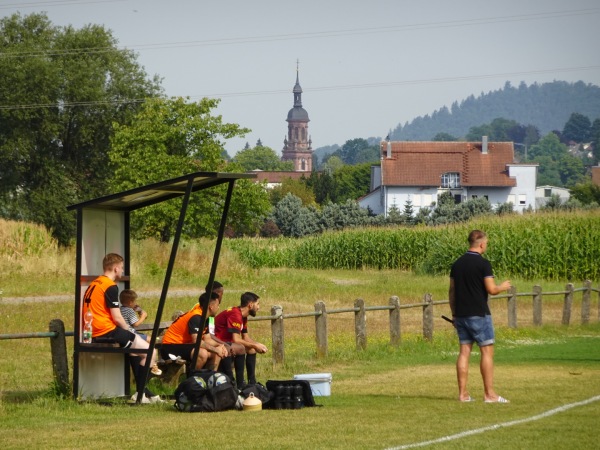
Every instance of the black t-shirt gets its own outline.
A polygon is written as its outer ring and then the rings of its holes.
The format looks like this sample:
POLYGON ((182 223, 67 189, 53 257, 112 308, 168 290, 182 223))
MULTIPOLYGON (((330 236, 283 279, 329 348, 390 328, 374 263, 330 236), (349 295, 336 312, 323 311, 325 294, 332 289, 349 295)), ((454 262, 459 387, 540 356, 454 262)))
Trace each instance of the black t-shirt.
POLYGON ((484 283, 484 279, 489 277, 494 278, 492 270, 491 263, 480 254, 476 252, 467 251, 466 253, 456 260, 451 269, 450 276, 454 281, 455 307, 455 316, 459 317, 478 316, 491 315, 488 304, 488 294, 484 283))

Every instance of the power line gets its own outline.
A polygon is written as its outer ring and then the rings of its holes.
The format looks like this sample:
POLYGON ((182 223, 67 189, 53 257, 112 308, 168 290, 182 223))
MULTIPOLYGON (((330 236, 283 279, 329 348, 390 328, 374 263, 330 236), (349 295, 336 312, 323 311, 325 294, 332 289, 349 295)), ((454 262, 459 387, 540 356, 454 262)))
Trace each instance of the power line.
MULTIPOLYGON (((304 89, 305 92, 334 91, 337 90, 379 88, 384 87, 442 83, 464 81, 480 79, 502 78, 526 75, 595 70, 600 70, 600 65, 592 66, 569 67, 545 69, 526 71, 486 74, 463 76, 438 78, 407 80, 369 83, 346 85, 340 85, 324 86, 304 89)), ((147 99, 142 98, 138 99, 128 99, 105 101, 86 101, 76 102, 46 103, 11 105, 0 105, 0 110, 17 110, 60 107, 62 108, 82 106, 93 106, 142 103, 147 99)), ((284 90, 245 91, 191 96, 186 97, 190 99, 203 98, 225 98, 262 95, 289 94, 289 89, 284 90)))
MULTIPOLYGON (((468 19, 449 21, 412 24, 405 25, 347 29, 297 33, 230 38, 213 39, 197 41, 189 41, 146 44, 123 46, 121 50, 153 50, 188 47, 248 44, 292 40, 327 38, 371 34, 423 30, 435 28, 446 28, 492 24, 497 23, 539 20, 596 14, 600 13, 600 8, 587 8, 589 9, 559 11, 553 12, 495 17, 468 19)), ((104 53, 115 50, 111 47, 102 47, 100 48, 86 48, 67 50, 29 51, 9 53, 0 53, 0 56, 9 57, 58 56, 62 55, 104 53)))
POLYGON ((51 6, 60 6, 67 5, 67 6, 83 4, 104 3, 126 2, 130 0, 46 0, 48 1, 26 2, 22 2, 10 4, 1 5, 0 9, 27 8, 33 8, 51 6))

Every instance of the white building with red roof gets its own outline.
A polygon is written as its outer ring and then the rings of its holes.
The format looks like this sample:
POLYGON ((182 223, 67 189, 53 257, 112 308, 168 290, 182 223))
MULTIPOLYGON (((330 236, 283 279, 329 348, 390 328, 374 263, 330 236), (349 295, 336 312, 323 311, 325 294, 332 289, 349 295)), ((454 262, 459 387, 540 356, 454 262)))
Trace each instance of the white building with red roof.
POLYGON ((376 214, 387 214, 393 206, 402 211, 407 201, 411 201, 414 211, 437 203, 438 196, 445 192, 450 192, 458 203, 483 196, 493 205, 511 202, 517 212, 522 212, 528 208, 535 209, 537 164, 519 164, 514 162, 514 147, 512 142, 488 142, 485 136, 481 142, 437 142, 381 141, 381 165, 371 167, 371 191, 359 200, 360 207, 369 208, 376 214))

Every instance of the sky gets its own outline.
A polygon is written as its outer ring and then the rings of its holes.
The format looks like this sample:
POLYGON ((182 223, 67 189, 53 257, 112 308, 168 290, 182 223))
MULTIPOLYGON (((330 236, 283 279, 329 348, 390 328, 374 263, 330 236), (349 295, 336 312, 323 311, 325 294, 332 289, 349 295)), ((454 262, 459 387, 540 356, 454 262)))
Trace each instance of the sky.
POLYGON ((357 138, 384 137, 390 129, 463 99, 503 88, 507 80, 514 86, 558 80, 600 85, 600 2, 596 0, 375 0, 233 0, 217 1, 187 0, 0 0, 0 16, 45 12, 56 26, 99 24, 111 30, 120 48, 132 49, 149 76, 158 75, 167 96, 184 96, 195 102, 204 97, 221 98, 217 111, 225 123, 235 123, 253 130, 243 138, 228 140, 224 146, 232 156, 248 142, 253 147, 259 139, 280 154, 287 131, 286 115, 293 105, 293 90, 298 67, 303 106, 310 116, 309 131, 314 149, 357 138))

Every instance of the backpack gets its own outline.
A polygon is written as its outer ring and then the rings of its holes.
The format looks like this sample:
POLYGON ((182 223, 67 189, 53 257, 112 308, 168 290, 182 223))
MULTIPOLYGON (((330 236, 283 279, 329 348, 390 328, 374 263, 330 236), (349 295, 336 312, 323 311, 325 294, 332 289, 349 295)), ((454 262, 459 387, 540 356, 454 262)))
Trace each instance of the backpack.
POLYGON ((249 397, 251 393, 262 402, 263 408, 269 408, 267 406, 274 396, 274 393, 268 390, 265 386, 258 382, 255 384, 251 384, 247 385, 240 391, 240 395, 244 397, 244 399, 249 397))
POLYGON ((312 407, 316 406, 310 385, 309 380, 269 380, 266 384, 267 389, 273 393, 273 397, 267 407, 273 409, 298 409, 304 407, 312 407))
POLYGON ((200 370, 192 373, 190 377, 180 383, 175 392, 175 407, 178 411, 185 412, 212 412, 233 409, 238 401, 238 392, 228 376, 222 373, 209 370, 200 370))

